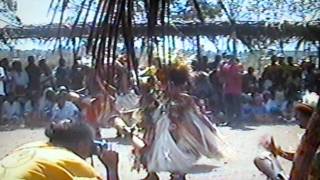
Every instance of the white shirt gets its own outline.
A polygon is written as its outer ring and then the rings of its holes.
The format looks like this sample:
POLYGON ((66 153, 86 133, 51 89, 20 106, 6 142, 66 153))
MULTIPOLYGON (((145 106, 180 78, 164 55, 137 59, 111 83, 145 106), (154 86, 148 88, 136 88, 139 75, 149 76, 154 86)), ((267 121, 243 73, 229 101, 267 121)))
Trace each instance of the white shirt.
POLYGON ((125 111, 135 109, 139 107, 139 98, 141 98, 132 91, 128 92, 130 93, 125 94, 121 94, 116 96, 116 105, 117 109, 121 111, 125 111))
POLYGON ((2 106, 2 118, 4 118, 11 119, 16 118, 21 116, 21 104, 19 102, 15 101, 12 104, 7 101, 5 101, 2 106))
POLYGON ((4 96, 7 94, 5 94, 4 79, 6 75, 5 74, 4 68, 0 66, 0 96, 4 96))
POLYGON ((19 73, 14 71, 12 74, 14 82, 16 85, 23 86, 25 88, 29 87, 28 86, 29 80, 28 74, 24 71, 23 71, 19 73))
POLYGON ((75 105, 71 102, 70 101, 66 101, 64 105, 61 109, 58 106, 58 104, 55 104, 52 111, 52 120, 57 121, 63 120, 65 119, 76 120, 78 115, 79 115, 79 110, 76 105, 75 105))

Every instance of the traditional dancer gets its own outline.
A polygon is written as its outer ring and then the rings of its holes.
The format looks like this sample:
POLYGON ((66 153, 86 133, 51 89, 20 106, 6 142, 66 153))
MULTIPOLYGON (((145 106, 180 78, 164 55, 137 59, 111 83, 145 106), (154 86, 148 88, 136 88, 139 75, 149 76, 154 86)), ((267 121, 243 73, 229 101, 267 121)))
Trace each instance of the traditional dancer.
POLYGON ((152 95, 147 92, 141 107, 146 109, 143 117, 149 127, 145 133, 143 141, 145 145, 142 148, 138 146, 135 152, 149 173, 146 179, 151 179, 158 178, 155 172, 167 171, 172 172, 171 179, 185 179, 185 175, 191 168, 196 161, 203 155, 209 158, 221 159, 226 156, 226 146, 221 138, 217 129, 200 110, 199 106, 197 106, 193 98, 187 94, 185 90, 189 77, 189 66, 180 62, 172 64, 167 70, 162 70, 167 77, 161 76, 162 81, 160 87, 166 87, 166 91, 157 95, 152 95))
POLYGON ((96 129, 96 137, 101 138, 101 134, 100 129, 102 127, 113 127, 117 129, 117 134, 126 134, 130 133, 130 130, 120 116, 120 114, 116 107, 114 95, 115 95, 115 90, 112 86, 108 85, 104 85, 104 86, 100 84, 100 93, 93 97, 83 97, 79 94, 72 92, 69 93, 69 97, 72 101, 77 103, 83 111, 84 118, 90 125, 96 129))
POLYGON ((138 109, 139 103, 139 96, 137 95, 132 87, 132 82, 131 84, 129 78, 130 76, 125 68, 124 70, 123 68, 123 73, 118 77, 119 79, 119 86, 118 91, 115 95, 115 105, 117 109, 120 113, 121 118, 123 119, 128 127, 133 127, 135 126, 137 122, 132 116, 133 113, 138 109))

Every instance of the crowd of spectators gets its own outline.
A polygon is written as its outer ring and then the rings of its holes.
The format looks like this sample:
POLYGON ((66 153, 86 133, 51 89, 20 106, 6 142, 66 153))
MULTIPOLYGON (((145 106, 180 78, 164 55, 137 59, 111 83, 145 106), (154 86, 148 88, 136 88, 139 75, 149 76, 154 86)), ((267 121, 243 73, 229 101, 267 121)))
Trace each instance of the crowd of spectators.
MULTIPOLYGON (((253 67, 246 67, 236 57, 230 56, 223 56, 217 55, 213 61, 209 61, 208 57, 203 57, 199 60, 191 62, 193 72, 193 76, 190 80, 194 87, 189 92, 200 101, 212 115, 222 115, 227 123, 235 122, 239 120, 264 119, 270 115, 274 115, 283 119, 290 119, 292 106, 302 97, 303 93, 315 92, 320 93, 320 73, 313 62, 305 60, 298 64, 294 57, 271 56, 269 65, 265 66, 262 73, 257 73, 253 67)), ((49 67, 45 59, 37 60, 32 55, 27 58, 27 64, 24 68, 20 60, 11 62, 5 58, 0 61, 0 91, 1 123, 6 125, 11 124, 23 125, 34 120, 45 119, 51 120, 70 119, 78 119, 81 114, 81 108, 75 104, 66 97, 69 91, 75 91, 81 94, 91 95, 95 95, 97 86, 94 79, 94 70, 90 67, 81 64, 80 59, 76 59, 71 67, 67 66, 65 59, 60 59, 57 67, 49 67)), ((121 86, 117 89, 121 91, 121 86)))
POLYGON ((217 114, 224 114, 229 122, 246 119, 265 119, 270 116, 279 117, 283 120, 288 120, 292 118, 291 110, 294 103, 300 100, 303 94, 313 92, 320 93, 320 74, 314 63, 308 60, 304 60, 298 64, 298 61, 291 57, 278 56, 274 55, 270 57, 270 64, 264 67, 262 73, 258 74, 253 67, 245 67, 236 57, 230 56, 223 56, 217 55, 214 61, 209 62, 207 57, 203 57, 198 61, 193 61, 192 65, 196 79, 196 87, 193 91, 193 95, 204 100, 207 105, 209 110, 217 114))
MULTIPOLYGON (((87 85, 88 79, 91 72, 90 68, 81 64, 79 59, 74 61, 72 67, 67 67, 65 59, 60 59, 57 67, 49 67, 45 59, 37 60, 32 56, 27 57, 27 64, 24 68, 21 61, 16 61, 10 62, 6 57, 0 61, 0 95, 1 119, 0 121, 2 125, 8 125, 12 124, 19 125, 24 125, 30 121, 40 119, 47 119, 52 120, 69 118, 67 119, 76 119, 80 112, 77 106, 70 101, 67 100, 66 95, 68 90, 83 91, 87 85)), ((86 88, 90 90, 92 88, 86 88)))

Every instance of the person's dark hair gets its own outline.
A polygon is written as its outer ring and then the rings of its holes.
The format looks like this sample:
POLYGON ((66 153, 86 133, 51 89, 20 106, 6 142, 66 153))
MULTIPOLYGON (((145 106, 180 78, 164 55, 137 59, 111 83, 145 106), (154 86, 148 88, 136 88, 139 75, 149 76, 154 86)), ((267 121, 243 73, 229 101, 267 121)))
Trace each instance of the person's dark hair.
POLYGON ((168 72, 169 74, 169 80, 175 84, 177 86, 183 85, 187 83, 189 79, 189 67, 187 65, 183 64, 176 63, 171 66, 168 72))
POLYGON ((47 76, 49 76, 51 74, 51 70, 49 66, 47 65, 46 60, 47 59, 41 59, 38 64, 42 72, 47 76))
POLYGON ((276 55, 272 55, 270 59, 272 63, 275 63, 278 59, 278 57, 276 55))
POLYGON ((219 62, 223 59, 222 58, 220 55, 216 55, 215 57, 215 61, 219 62))
POLYGON ((202 60, 205 62, 208 62, 209 58, 208 60, 208 56, 202 56, 202 60))
POLYGON ((18 72, 21 72, 22 70, 22 63, 19 61, 14 61, 12 64, 12 69, 18 72))
POLYGON ((64 91, 60 92, 58 92, 55 97, 56 101, 59 102, 61 100, 67 101, 67 98, 68 92, 64 91))
POLYGON ((67 120, 68 119, 61 121, 56 123, 56 122, 51 123, 51 124, 45 131, 45 135, 49 138, 49 142, 55 145, 62 146, 66 148, 75 148, 79 143, 88 141, 92 141, 94 138, 94 130, 87 124, 81 121, 75 121, 67 120))
POLYGON ((248 67, 248 70, 247 70, 249 74, 252 74, 254 72, 254 68, 252 67, 248 67))
POLYGON ((278 57, 278 61, 281 62, 283 62, 285 59, 285 57, 281 55, 281 56, 278 57))
POLYGON ((293 63, 293 57, 292 56, 288 56, 287 58, 287 62, 290 64, 293 63))
POLYGON ((64 66, 66 63, 65 59, 61 58, 59 60, 59 64, 60 66, 64 66))
POLYGON ((9 70, 9 60, 7 58, 3 58, 2 60, 1 58, 0 65, 0 66, 4 68, 5 70, 9 70))
POLYGON ((41 59, 41 61, 40 59, 38 63, 39 67, 43 67, 46 66, 46 59, 41 59))
POLYGON ((48 90, 43 92, 45 92, 44 96, 45 94, 46 99, 48 99, 48 100, 53 102, 56 101, 56 94, 54 90, 48 90))
POLYGON ((28 56, 28 63, 30 64, 35 62, 35 60, 34 56, 28 56))

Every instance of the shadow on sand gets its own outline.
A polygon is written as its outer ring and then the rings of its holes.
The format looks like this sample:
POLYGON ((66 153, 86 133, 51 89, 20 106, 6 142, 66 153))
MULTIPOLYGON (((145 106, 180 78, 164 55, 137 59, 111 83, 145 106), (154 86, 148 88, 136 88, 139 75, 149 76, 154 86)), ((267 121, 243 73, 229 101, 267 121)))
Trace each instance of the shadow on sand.
POLYGON ((211 172, 213 169, 219 168, 219 166, 207 165, 194 165, 189 172, 190 173, 194 174, 205 173, 211 172))

